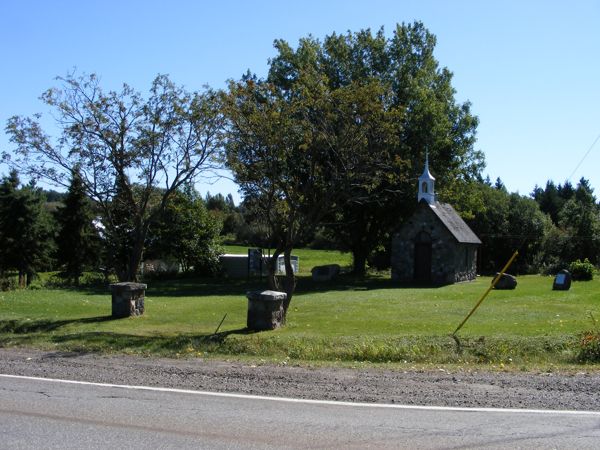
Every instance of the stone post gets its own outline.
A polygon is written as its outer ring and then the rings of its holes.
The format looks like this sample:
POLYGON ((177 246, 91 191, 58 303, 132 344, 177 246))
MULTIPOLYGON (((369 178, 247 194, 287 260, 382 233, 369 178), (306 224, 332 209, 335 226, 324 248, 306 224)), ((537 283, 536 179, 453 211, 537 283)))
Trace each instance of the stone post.
POLYGON ((272 330, 282 326, 284 317, 283 302, 287 297, 287 293, 275 291, 266 290, 264 291, 251 291, 247 293, 248 303, 247 326, 248 329, 259 331, 262 330, 272 330))
POLYGON ((144 305, 145 291, 148 285, 134 282, 123 282, 119 283, 110 284, 112 296, 112 318, 118 318, 136 316, 141 316, 144 312, 144 305))

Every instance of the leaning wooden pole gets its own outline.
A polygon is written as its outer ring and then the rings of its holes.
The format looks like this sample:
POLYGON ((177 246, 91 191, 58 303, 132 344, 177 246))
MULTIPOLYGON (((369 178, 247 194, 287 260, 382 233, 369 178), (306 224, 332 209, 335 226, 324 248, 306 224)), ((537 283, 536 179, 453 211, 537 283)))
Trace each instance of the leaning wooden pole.
POLYGON ((487 296, 492 289, 493 289, 500 279, 508 269, 518 254, 518 250, 514 252, 514 253, 498 275, 494 279, 491 284, 470 312, 464 319, 456 329, 452 335, 453 337, 458 332, 478 308, 487 296))

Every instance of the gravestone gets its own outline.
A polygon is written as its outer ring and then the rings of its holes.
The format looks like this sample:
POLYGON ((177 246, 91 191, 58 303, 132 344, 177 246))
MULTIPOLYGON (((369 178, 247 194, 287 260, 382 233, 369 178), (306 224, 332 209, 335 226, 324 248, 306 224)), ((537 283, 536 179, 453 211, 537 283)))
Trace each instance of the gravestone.
POLYGON ((262 250, 257 248, 248 248, 248 276, 262 275, 262 250))
POLYGON ((120 283, 115 283, 110 285, 112 296, 112 318, 118 318, 138 316, 144 314, 144 303, 146 284, 131 282, 122 282, 120 283))
POLYGON ((247 328, 251 330, 261 331, 262 330, 273 330, 282 326, 284 318, 283 302, 287 297, 287 293, 275 291, 266 290, 264 291, 249 291, 247 294, 248 301, 247 328))
POLYGON ((571 286, 572 277, 569 271, 565 269, 561 269, 557 274, 554 279, 553 286, 553 290, 569 290, 571 286))
POLYGON ((337 264, 331 264, 329 265, 316 266, 311 270, 312 280, 315 281, 329 281, 335 279, 339 275, 340 271, 340 266, 337 264))
MULTIPOLYGON (((517 284, 517 280, 515 276, 508 274, 504 273, 500 278, 494 287, 494 289, 503 290, 511 290, 516 288, 517 284)), ((495 278, 499 276, 499 273, 496 273, 495 278)))

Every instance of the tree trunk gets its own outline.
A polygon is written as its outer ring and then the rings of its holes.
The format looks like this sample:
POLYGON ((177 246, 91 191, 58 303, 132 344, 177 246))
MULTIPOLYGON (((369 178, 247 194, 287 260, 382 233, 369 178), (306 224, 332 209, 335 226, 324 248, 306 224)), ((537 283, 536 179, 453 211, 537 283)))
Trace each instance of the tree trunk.
POLYGON ((284 292, 287 294, 286 299, 283 303, 284 314, 283 316, 284 324, 287 317, 287 312, 293 296, 295 290, 296 284, 296 279, 291 262, 291 256, 292 248, 287 247, 284 252, 285 275, 284 282, 284 292))
POLYGON ((131 253, 129 259, 128 272, 126 281, 130 281, 135 282, 139 281, 139 269, 141 262, 143 254, 143 241, 139 242, 138 240, 131 249, 131 253))
POLYGON ((143 256, 145 237, 145 233, 136 233, 135 241, 129 251, 126 267, 124 267, 122 272, 117 274, 119 281, 126 281, 135 282, 139 281, 139 270, 143 256))
POLYGON ((267 280, 269 289, 275 291, 279 291, 279 284, 276 273, 277 271, 277 264, 278 258, 281 253, 281 248, 276 248, 270 258, 266 259, 267 275, 267 280))
POLYGON ((353 275, 364 276, 366 272, 366 264, 368 255, 368 251, 364 248, 360 247, 356 247, 352 249, 353 261, 353 275))
POLYGON ((18 284, 19 288, 25 288, 26 286, 26 274, 24 270, 19 270, 18 277, 18 284))

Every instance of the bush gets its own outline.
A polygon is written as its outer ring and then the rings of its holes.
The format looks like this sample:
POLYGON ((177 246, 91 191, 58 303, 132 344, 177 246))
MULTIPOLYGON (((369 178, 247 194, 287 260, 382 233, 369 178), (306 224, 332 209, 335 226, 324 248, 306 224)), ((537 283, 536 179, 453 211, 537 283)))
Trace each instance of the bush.
POLYGON ((107 285, 118 281, 115 275, 113 274, 108 275, 101 272, 84 272, 79 278, 78 284, 73 283, 73 280, 64 272, 57 272, 45 276, 44 279, 40 280, 40 287, 53 288, 58 288, 56 289, 77 287, 82 288, 89 288, 106 287, 107 285))
POLYGON ((9 291, 14 290, 17 288, 18 284, 15 278, 13 277, 9 277, 5 276, 1 278, 0 279, 0 291, 9 291))
POLYGON ((583 333, 580 343, 580 350, 578 356, 579 362, 588 363, 595 363, 600 362, 600 332, 596 331, 590 331, 583 333))
POLYGON ((588 281, 593 279, 594 271, 594 266, 587 258, 583 261, 577 260, 573 262, 569 265, 569 270, 571 273, 573 280, 582 281, 588 281))
POLYGON ((391 266, 391 257, 390 253, 388 249, 378 249, 370 254, 367 261, 369 267, 378 271, 388 270, 391 266))

